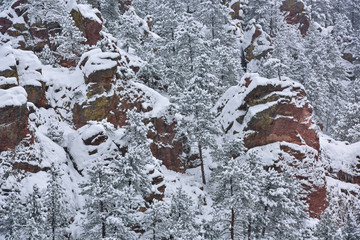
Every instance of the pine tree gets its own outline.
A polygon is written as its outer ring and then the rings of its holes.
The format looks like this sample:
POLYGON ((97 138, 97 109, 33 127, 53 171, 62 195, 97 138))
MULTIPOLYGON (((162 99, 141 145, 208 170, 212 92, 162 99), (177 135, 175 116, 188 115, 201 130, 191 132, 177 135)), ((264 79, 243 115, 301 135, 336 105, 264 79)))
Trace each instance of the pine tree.
POLYGON ((5 213, 3 218, 2 219, 2 223, 3 223, 2 227, 5 231, 5 239, 8 240, 17 240, 20 235, 21 237, 22 233, 22 226, 24 225, 24 221, 22 207, 22 203, 21 203, 19 191, 13 188, 12 191, 7 198, 6 205, 2 206, 2 209, 3 207, 5 213))
POLYGON ((255 221, 256 221, 255 228, 259 238, 264 237, 282 239, 301 239, 302 232, 306 231, 306 221, 308 220, 305 203, 301 200, 302 196, 302 190, 298 180, 290 174, 284 168, 280 173, 271 168, 264 173, 263 181, 261 186, 260 197, 257 209, 259 212, 258 216, 255 221))
POLYGON ((260 190, 259 181, 262 177, 262 166, 258 158, 254 155, 246 157, 242 143, 238 140, 231 140, 223 143, 223 149, 220 149, 213 153, 213 159, 219 164, 212 174, 212 181, 215 187, 214 198, 214 204, 216 223, 213 227, 224 229, 222 236, 233 240, 242 237, 246 237, 251 238, 253 233, 252 224, 256 216, 255 209, 255 205, 259 198, 260 194, 260 190))
POLYGON ((36 240, 41 239, 47 239, 47 238, 44 227, 45 223, 44 214, 45 216, 43 205, 42 198, 38 188, 36 184, 33 187, 33 192, 27 197, 26 210, 26 223, 24 227, 24 230, 26 239, 32 240, 32 239, 36 240))
POLYGON ((192 201, 180 187, 173 196, 171 200, 170 211, 168 222, 169 236, 168 238, 173 239, 179 239, 189 240, 196 239, 199 233, 197 224, 195 222, 195 216, 191 209, 192 201))
POLYGON ((150 206, 146 211, 144 217, 144 219, 142 223, 142 227, 145 231, 145 232, 142 237, 142 238, 146 239, 150 239, 154 240, 161 239, 169 237, 168 231, 169 231, 170 206, 166 201, 160 201, 154 200, 150 206))
MULTIPOLYGON (((51 64, 54 60, 57 64, 63 59, 70 60, 76 62, 79 60, 79 56, 83 53, 85 48, 83 44, 86 40, 82 35, 78 28, 76 27, 71 15, 67 10, 65 1, 39 0, 30 0, 26 3, 21 5, 21 9, 26 9, 26 12, 30 20, 30 24, 44 27, 49 30, 51 23, 58 23, 60 26, 60 32, 55 34, 55 35, 48 33, 47 38, 47 47, 44 53, 39 53, 38 55, 45 64, 51 64)), ((37 41, 37 39, 32 38, 33 43, 37 41)), ((31 41, 29 44, 32 45, 31 41)))
POLYGON ((115 181, 115 171, 103 162, 99 161, 93 168, 88 171, 89 178, 89 182, 81 185, 82 193, 88 200, 85 205, 85 209, 87 213, 83 222, 82 227, 84 231, 82 235, 83 239, 96 239, 116 237, 117 236, 126 239, 136 239, 136 234, 131 229, 133 219, 131 219, 133 211, 130 207, 133 190, 130 186, 124 186, 123 189, 117 189, 114 187, 115 181))
POLYGON ((70 209, 66 200, 64 187, 62 185, 61 174, 59 169, 55 167, 55 163, 52 163, 49 174, 49 178, 47 182, 47 186, 45 194, 44 204, 44 208, 46 208, 46 218, 48 225, 44 228, 46 228, 47 234, 52 240, 58 239, 62 239, 68 233, 68 229, 70 218, 70 209))

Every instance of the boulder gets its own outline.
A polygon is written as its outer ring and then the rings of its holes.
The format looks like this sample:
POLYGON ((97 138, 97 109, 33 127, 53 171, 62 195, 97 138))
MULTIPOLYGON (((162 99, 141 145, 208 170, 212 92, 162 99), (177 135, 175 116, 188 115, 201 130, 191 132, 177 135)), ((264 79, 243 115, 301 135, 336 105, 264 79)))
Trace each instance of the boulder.
POLYGON ((96 45, 97 43, 101 38, 100 32, 102 29, 102 22, 103 22, 99 11, 95 9, 93 9, 89 6, 87 5, 79 4, 74 8, 76 9, 72 9, 71 14, 75 23, 75 26, 79 28, 79 29, 87 40, 84 44, 92 45, 96 45))
POLYGON ((310 216, 315 217, 319 217, 327 205, 326 198, 326 190, 324 182, 324 176, 316 176, 322 179, 312 180, 311 178, 317 170, 313 167, 318 163, 320 148, 319 139, 315 124, 312 119, 313 115, 313 110, 306 97, 305 91, 302 85, 284 77, 282 80, 276 79, 268 79, 260 77, 258 74, 246 74, 237 86, 230 88, 220 100, 216 106, 218 111, 218 118, 224 131, 228 134, 243 137, 245 147, 249 149, 257 149, 264 160, 266 165, 272 165, 282 161, 288 164, 294 161, 300 163, 294 168, 302 168, 294 171, 298 178, 306 179, 310 182, 311 186, 304 186, 305 189, 309 191, 307 198, 309 205, 310 216), (322 182, 319 184, 312 183, 317 181, 322 182))
POLYGON ((6 90, 0 89, 0 152, 9 149, 13 149, 29 132, 27 127, 28 123, 27 96, 26 91, 21 87, 17 86, 6 90))
POLYGON ((286 0, 284 1, 283 1, 281 6, 280 9, 281 11, 286 13, 287 14, 285 18, 285 19, 288 24, 295 25, 299 24, 299 29, 302 35, 306 35, 308 29, 310 25, 310 18, 304 9, 304 3, 298 0, 286 0))
POLYGON ((273 48, 271 45, 271 40, 268 34, 262 30, 262 27, 258 24, 256 24, 255 20, 251 20, 244 28, 244 40, 243 45, 242 43, 244 49, 246 60, 248 63, 254 59, 259 60, 265 57, 270 53, 272 53, 273 48))
POLYGON ((182 143, 174 140, 176 132, 175 130, 176 124, 175 122, 168 123, 162 118, 153 118, 151 121, 153 128, 149 131, 148 137, 153 140, 153 141, 150 147, 152 152, 153 156, 160 160, 162 160, 162 164, 168 169, 178 172, 184 172, 185 170, 184 165, 180 157, 184 151, 182 143))
POLYGON ((6 31, 11 27, 13 23, 12 22, 9 18, 5 17, 0 17, 0 32, 1 34, 5 34, 6 31))

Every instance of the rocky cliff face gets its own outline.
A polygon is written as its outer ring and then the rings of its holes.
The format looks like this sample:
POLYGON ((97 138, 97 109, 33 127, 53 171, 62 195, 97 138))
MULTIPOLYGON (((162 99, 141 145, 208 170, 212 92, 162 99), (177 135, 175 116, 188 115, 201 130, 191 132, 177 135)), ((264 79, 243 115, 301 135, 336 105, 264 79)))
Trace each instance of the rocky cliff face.
POLYGON ((286 164, 294 164, 294 161, 298 161, 298 167, 303 169, 297 169, 299 179, 300 178, 308 179, 312 186, 304 186, 306 190, 310 190, 308 196, 309 208, 311 216, 318 218, 327 205, 326 200, 326 189, 324 183, 324 176, 320 176, 322 184, 316 185, 306 172, 319 171, 313 168, 319 158, 319 152, 320 148, 319 139, 315 125, 312 119, 313 113, 312 108, 307 100, 305 91, 301 85, 286 78, 280 79, 267 79, 259 77, 257 74, 246 74, 238 85, 229 89, 220 100, 217 106, 219 120, 224 131, 228 134, 244 137, 244 143, 247 148, 258 150, 268 165, 272 165, 282 161, 289 162, 286 164))

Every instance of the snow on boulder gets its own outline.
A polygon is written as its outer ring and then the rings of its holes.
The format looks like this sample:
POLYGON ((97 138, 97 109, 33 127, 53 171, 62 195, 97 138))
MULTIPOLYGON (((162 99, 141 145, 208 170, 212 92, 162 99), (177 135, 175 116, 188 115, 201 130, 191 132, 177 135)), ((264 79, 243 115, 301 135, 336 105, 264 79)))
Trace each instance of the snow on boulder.
POLYGON ((79 29, 87 40, 86 44, 92 45, 96 45, 96 44, 101 38, 100 32, 102 29, 102 21, 103 23, 99 10, 91 8, 89 5, 80 4, 76 4, 72 7, 71 14, 73 19, 75 23, 75 26, 79 28, 79 29))
POLYGON ((114 82, 116 75, 118 63, 120 57, 119 53, 103 52, 99 49, 94 49, 82 55, 81 59, 78 66, 82 71, 84 75, 85 79, 85 83, 88 84, 87 96, 89 97, 97 94, 101 94, 110 90, 112 85, 114 82))
POLYGON ((287 14, 285 18, 286 22, 293 25, 298 25, 298 29, 300 30, 301 34, 305 36, 308 29, 310 25, 310 16, 306 13, 304 4, 302 1, 294 0, 284 0, 286 1, 282 1, 282 6, 281 4, 280 10, 286 14, 287 14))
POLYGON ((27 104, 27 94, 23 87, 17 86, 6 90, 0 89, 0 152, 8 149, 13 148, 26 136, 28 132, 27 127, 28 123, 27 121, 28 115, 27 104))
POLYGON ((271 40, 268 34, 262 29, 261 25, 257 24, 256 23, 254 19, 252 19, 246 26, 244 30, 244 35, 242 41, 242 45, 245 50, 244 51, 246 54, 246 58, 247 62, 249 62, 254 59, 259 60, 263 58, 269 54, 270 53, 272 53, 273 48, 271 45, 271 40))
POLYGON ((9 46, 7 45, 3 45, 5 46, 0 46, 0 60, 1 58, 0 65, 0 88, 5 89, 19 85, 17 80, 18 76, 15 57, 13 53, 13 49, 9 46))
POLYGON ((31 51, 26 51, 18 49, 13 49, 10 45, 5 45, 0 48, 0 58, 5 60, 0 62, 0 88, 5 89, 20 85, 26 90, 28 99, 29 102, 33 102, 37 107, 42 107, 46 105, 47 101, 45 95, 45 90, 46 88, 44 79, 42 75, 42 65, 40 61, 36 55, 31 51))
POLYGON ((312 120, 313 112, 312 108, 307 99, 305 91, 302 85, 284 77, 281 82, 279 79, 268 79, 260 77, 258 74, 246 74, 237 86, 231 87, 223 96, 216 105, 219 113, 218 118, 224 131, 228 133, 238 134, 239 133, 245 135, 245 145, 249 148, 265 145, 271 143, 283 141, 300 145, 306 145, 318 151, 319 149, 319 141, 314 122, 312 120))
POLYGON ((10 106, 21 106, 27 103, 27 94, 24 88, 18 86, 6 90, 0 89, 0 108, 4 108, 10 106))
POLYGON ((317 166, 320 148, 318 135, 313 120, 313 110, 307 99, 305 91, 302 85, 284 77, 280 81, 278 78, 270 79, 260 77, 258 74, 246 74, 241 80, 239 84, 230 88, 221 98, 215 106, 218 112, 218 119, 224 132, 232 136, 244 138, 244 145, 250 149, 256 149, 269 166, 281 161, 288 163, 298 162, 298 166, 295 174, 301 178, 308 179, 311 184, 311 192, 308 197, 310 205, 309 209, 312 216, 318 217, 326 207, 326 190, 324 184, 323 168, 317 166), (310 178, 315 175, 315 179, 310 178))
POLYGON ((321 157, 323 161, 327 163, 327 167, 329 172, 332 177, 344 182, 360 185, 360 142, 350 144, 347 142, 337 141, 325 135, 320 136, 321 153, 321 157))
POLYGON ((47 100, 45 94, 46 88, 46 84, 44 79, 42 75, 42 64, 36 55, 31 51, 26 51, 18 49, 14 49, 13 51, 17 64, 17 68, 19 83, 19 85, 24 87, 28 95, 28 101, 34 103, 38 107, 43 107, 47 105, 47 100))

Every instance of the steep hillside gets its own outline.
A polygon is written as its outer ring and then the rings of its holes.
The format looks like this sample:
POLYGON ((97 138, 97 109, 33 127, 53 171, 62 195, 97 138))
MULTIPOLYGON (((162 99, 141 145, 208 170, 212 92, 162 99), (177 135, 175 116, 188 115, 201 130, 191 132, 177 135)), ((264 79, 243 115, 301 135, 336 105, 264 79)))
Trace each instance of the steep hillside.
POLYGON ((272 239, 357 239, 360 235, 360 172, 358 60, 357 52, 359 39, 354 21, 341 11, 325 20, 321 16, 322 12, 331 13, 324 6, 296 0, 274 1, 171 1, 167 0, 135 1, 16 0, 2 2, 0 17, 0 239, 272 239), (349 36, 347 40, 339 29, 345 22, 349 36))

